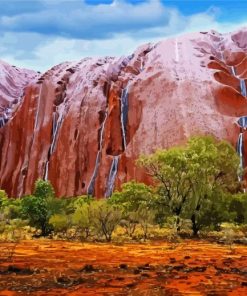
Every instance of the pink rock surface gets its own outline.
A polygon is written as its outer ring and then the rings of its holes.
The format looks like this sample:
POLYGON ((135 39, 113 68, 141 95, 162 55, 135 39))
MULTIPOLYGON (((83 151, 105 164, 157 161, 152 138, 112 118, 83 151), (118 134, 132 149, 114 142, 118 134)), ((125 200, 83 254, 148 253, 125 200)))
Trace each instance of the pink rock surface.
MULTIPOLYGON (((117 188, 124 182, 134 180, 150 182, 144 171, 136 166, 135 162, 139 155, 150 153, 159 148, 165 148, 184 143, 191 135, 210 134, 229 141, 235 146, 239 135, 238 118, 247 115, 247 99, 241 94, 240 79, 247 79, 247 28, 237 32, 222 35, 214 31, 190 34, 162 41, 155 45, 149 44, 139 47, 132 56, 119 58, 88 58, 74 63, 68 62, 55 66, 26 87, 23 100, 11 119, 0 131, 0 185, 11 196, 19 196, 31 193, 36 179, 41 178, 49 179, 53 185, 58 196, 72 196, 84 194, 92 189, 95 196, 103 197, 111 186, 117 188), (122 91, 128 88, 128 113, 126 130, 123 126, 123 99, 122 91), (113 160, 117 167, 112 166, 113 160)), ((13 88, 20 84, 14 78, 13 88)))

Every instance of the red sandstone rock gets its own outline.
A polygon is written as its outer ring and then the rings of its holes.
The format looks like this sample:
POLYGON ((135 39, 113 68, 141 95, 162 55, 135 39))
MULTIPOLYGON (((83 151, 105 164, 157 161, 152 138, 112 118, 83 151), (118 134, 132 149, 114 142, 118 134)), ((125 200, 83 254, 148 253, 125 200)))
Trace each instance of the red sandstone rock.
MULTIPOLYGON (((236 122, 240 116, 247 115, 247 99, 241 94, 240 79, 247 79, 246 65, 247 55, 247 29, 235 33, 222 35, 214 31, 187 35, 162 41, 154 46, 150 44, 138 48, 132 56, 120 58, 88 58, 75 63, 67 62, 56 66, 28 85, 22 102, 12 119, 0 130, 0 185, 11 196, 18 196, 31 193, 36 178, 48 178, 55 188, 57 196, 71 196, 85 194, 91 187, 98 198, 104 196, 108 185, 110 172, 113 159, 119 156, 118 169, 115 181, 115 187, 119 188, 122 183, 134 179, 141 181, 150 181, 143 171, 135 165, 135 161, 140 154, 153 152, 158 148, 166 148, 183 143, 192 135, 201 134, 211 134, 220 139, 227 139, 235 146, 238 138, 239 128, 236 122), (128 86, 128 115, 126 130, 121 119, 121 93, 128 86), (96 166, 96 156, 98 161, 96 166)), ((17 88, 19 78, 14 79, 13 87, 17 88)))

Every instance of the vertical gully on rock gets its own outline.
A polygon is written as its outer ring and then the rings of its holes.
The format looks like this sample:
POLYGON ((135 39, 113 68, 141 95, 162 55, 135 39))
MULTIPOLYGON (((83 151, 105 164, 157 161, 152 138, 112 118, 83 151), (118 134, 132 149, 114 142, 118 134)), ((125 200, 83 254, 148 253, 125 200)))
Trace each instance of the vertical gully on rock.
POLYGON ((42 90, 43 84, 41 84, 40 87, 38 98, 37 107, 35 119, 34 130, 36 130, 37 126, 39 113, 40 103, 42 90))
POLYGON ((244 79, 240 79, 240 83, 241 93, 245 98, 247 95, 247 93, 245 81, 244 79))
POLYGON ((116 176, 117 174, 118 168, 119 156, 114 156, 113 159, 107 183, 107 189, 105 195, 105 197, 109 197, 111 196, 114 189, 114 185, 116 176))
MULTIPOLYGON (((241 171, 244 169, 244 145, 243 136, 243 132, 246 131, 247 125, 247 116, 242 116, 244 117, 240 117, 238 121, 238 125, 240 126, 240 132, 237 144, 237 152, 240 158, 240 167, 241 171)), ((240 182, 241 180, 242 182, 243 178, 242 172, 239 174, 238 178, 240 182)))
MULTIPOLYGON (((237 153, 239 154, 240 160, 240 166, 241 172, 242 170, 243 168, 243 134, 244 133, 240 132, 237 145, 237 153)), ((238 177, 239 181, 242 181, 242 172, 239 175, 238 177)))
MULTIPOLYGON (((240 183, 243 179, 243 175, 242 170, 243 170, 245 165, 244 162, 244 149, 243 132, 246 131, 247 127, 247 116, 243 116, 238 119, 238 124, 240 127, 240 131, 237 143, 237 152, 240 158, 240 162, 239 166, 241 170, 241 171, 238 176, 238 179, 240 183)), ((247 95, 245 80, 238 77, 236 73, 235 68, 234 66, 229 67, 231 68, 232 75, 240 81, 240 87, 242 96, 246 97, 247 95)), ((221 47, 220 52, 221 56, 221 60, 224 64, 225 62, 224 55, 221 47)), ((244 192, 246 192, 246 188, 244 188, 244 192)))
POLYGON ((234 77, 236 77, 240 82, 240 87, 242 96, 246 97, 247 95, 247 91, 245 81, 244 79, 240 79, 236 74, 235 67, 233 66, 231 66, 231 71, 234 77))
POLYGON ((140 64, 141 62, 140 68, 140 72, 142 72, 144 68, 144 58, 142 57, 140 57, 140 64))
POLYGON ((90 181, 87 189, 87 193, 88 195, 92 195, 94 194, 94 190, 96 178, 97 176, 100 163, 102 151, 103 143, 103 137, 104 133, 105 125, 108 115, 108 111, 105 112, 105 117, 100 129, 100 134, 99 149, 97 153, 94 170, 90 181))
MULTIPOLYGON (((120 112, 121 128, 122 132, 123 146, 125 152, 127 145, 127 139, 126 134, 127 130, 128 112, 128 97, 129 87, 129 83, 128 81, 126 88, 123 89, 121 94, 120 103, 121 103, 120 108, 120 112)), ((105 196, 106 197, 110 197, 114 189, 114 186, 118 168, 119 156, 114 156, 112 162, 109 174, 105 196)), ((141 67, 143 66, 143 62, 141 59, 141 67)))
POLYGON ((122 134, 123 140, 123 145, 125 151, 127 146, 126 133, 127 128, 128 112, 128 100, 129 82, 126 87, 122 90, 121 99, 121 117, 120 115, 121 123, 122 134))
POLYGON ((0 116, 0 128, 4 126, 8 121, 11 115, 11 109, 9 108, 5 108, 0 106, 1 111, 0 111, 2 114, 0 116))
POLYGON ((63 118, 63 115, 61 114, 60 113, 57 121, 57 108, 56 110, 52 115, 52 139, 50 147, 48 151, 48 155, 45 167, 44 178, 45 182, 46 181, 48 180, 49 164, 50 158, 53 153, 55 150, 57 141, 57 137, 59 129, 60 129, 63 118))

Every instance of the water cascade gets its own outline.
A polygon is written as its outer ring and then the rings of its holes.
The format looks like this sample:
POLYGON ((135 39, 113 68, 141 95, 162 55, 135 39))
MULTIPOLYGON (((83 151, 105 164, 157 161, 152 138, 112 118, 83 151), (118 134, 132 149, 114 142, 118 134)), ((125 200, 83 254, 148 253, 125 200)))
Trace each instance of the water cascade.
MULTIPOLYGON (((120 109, 121 131, 122 131, 123 146, 124 150, 126 150, 127 144, 126 133, 127 129, 128 113, 128 102, 129 82, 126 87, 122 91, 120 100, 121 104, 120 109)), ((112 162, 107 183, 107 187, 105 195, 105 197, 110 197, 114 189, 114 186, 117 173, 118 170, 119 156, 114 156, 112 162)), ((141 58, 141 71, 143 68, 143 58, 141 58)))
POLYGON ((245 81, 244 79, 240 79, 240 85, 241 93, 245 98, 247 95, 247 93, 245 81))
MULTIPOLYGON (((240 132, 237 144, 237 152, 240 158, 240 166, 241 172, 244 168, 244 145, 243 136, 243 132, 246 131, 247 127, 247 116, 243 116, 238 119, 238 124, 240 127, 240 132)), ((238 177, 239 181, 242 181, 243 179, 242 171, 238 177)))
POLYGON ((2 108, 2 114, 0 116, 0 128, 4 126, 8 121, 11 115, 11 109, 9 108, 0 107, 1 110, 2 108))
POLYGON ((127 84, 126 88, 122 90, 121 99, 121 126, 123 141, 123 145, 125 151, 127 146, 126 135, 127 124, 128 116, 128 98, 129 84, 127 84))
POLYGON ((233 66, 231 66, 231 71, 233 76, 236 77, 238 76, 236 76, 235 67, 233 66))
MULTIPOLYGON (((237 153, 239 154, 240 160, 240 166, 241 172, 243 169, 243 165, 244 167, 243 160, 243 133, 240 133, 239 136, 237 146, 237 153)), ((238 176, 239 181, 243 180, 242 179, 242 173, 238 176)))
POLYGON ((39 93, 38 98, 37 107, 35 119, 34 129, 36 130, 38 121, 39 112, 40 106, 40 102, 42 90, 42 84, 41 84, 39 93))
POLYGON ((142 57, 140 57, 140 65, 141 63, 140 68, 140 72, 142 72, 144 68, 144 58, 142 57))
POLYGON ((48 176, 49 164, 49 160, 47 160, 45 166, 44 180, 47 181, 48 180, 48 176))
POLYGON ((107 197, 111 196, 112 192, 113 192, 114 188, 115 179, 117 174, 118 168, 119 156, 114 156, 112 161, 112 165, 111 166, 109 175, 107 183, 107 189, 105 195, 105 197, 107 197))
POLYGON ((242 96, 247 97, 247 91, 245 81, 244 79, 240 79, 236 74, 235 67, 233 66, 231 66, 231 71, 234 77, 236 77, 240 82, 240 87, 242 96))
POLYGON ((89 195, 93 195, 94 192, 95 182, 98 172, 100 162, 101 158, 102 149, 103 145, 103 138, 105 126, 106 121, 108 116, 108 112, 106 111, 104 120, 101 126, 100 131, 99 149, 97 153, 94 170, 90 181, 87 190, 87 194, 89 195))
POLYGON ((59 117, 57 121, 57 112, 55 111, 52 116, 53 120, 52 121, 52 138, 51 145, 48 152, 48 155, 45 167, 44 178, 44 180, 48 180, 49 162, 51 156, 55 150, 56 146, 58 132, 61 126, 62 121, 63 119, 63 115, 61 114, 59 114, 59 117))
POLYGON ((52 138, 51 146, 50 150, 51 154, 55 151, 57 140, 57 138, 58 132, 61 126, 63 120, 63 116, 62 111, 57 120, 57 113, 55 112, 53 112, 53 121, 52 138))

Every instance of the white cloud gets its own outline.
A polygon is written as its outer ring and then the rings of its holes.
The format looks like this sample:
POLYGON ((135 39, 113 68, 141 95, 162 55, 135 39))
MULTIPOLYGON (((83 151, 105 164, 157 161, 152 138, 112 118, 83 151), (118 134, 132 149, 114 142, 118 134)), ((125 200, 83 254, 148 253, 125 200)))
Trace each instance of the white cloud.
MULTIPOLYGON (((101 22, 107 22, 107 17, 111 17, 111 22, 116 22, 122 26, 126 20, 129 21, 129 26, 123 33, 121 30, 111 31, 110 36, 100 36, 93 38, 82 38, 63 36, 47 35, 35 32, 8 32, 2 33, 0 47, 0 58, 18 66, 44 71, 56 64, 64 61, 73 60, 79 60, 84 57, 89 56, 116 56, 127 55, 131 53, 141 44, 149 42, 157 42, 158 40, 187 32, 202 31, 213 29, 223 32, 232 31, 239 27, 246 26, 247 23, 236 23, 218 22, 217 17, 218 13, 217 9, 213 9, 200 13, 188 16, 182 15, 177 9, 171 8, 168 9, 163 6, 161 11, 158 11, 161 4, 159 0, 153 0, 149 1, 148 6, 144 6, 140 9, 139 5, 136 5, 132 15, 128 16, 126 12, 128 5, 123 0, 119 0, 110 5, 104 5, 93 7, 95 16, 93 20, 97 23, 97 18, 101 18, 101 22), (136 16, 140 20, 148 13, 160 19, 160 13, 164 13, 165 10, 166 16, 164 22, 160 21, 154 26, 145 25, 140 29, 134 30, 139 22, 133 23, 136 16), (117 14, 113 17, 110 15, 113 10, 117 14), (157 7, 151 13, 151 7, 157 7), (100 17, 101 12, 105 13, 100 17)), ((93 16, 90 11, 89 15, 93 16)))

